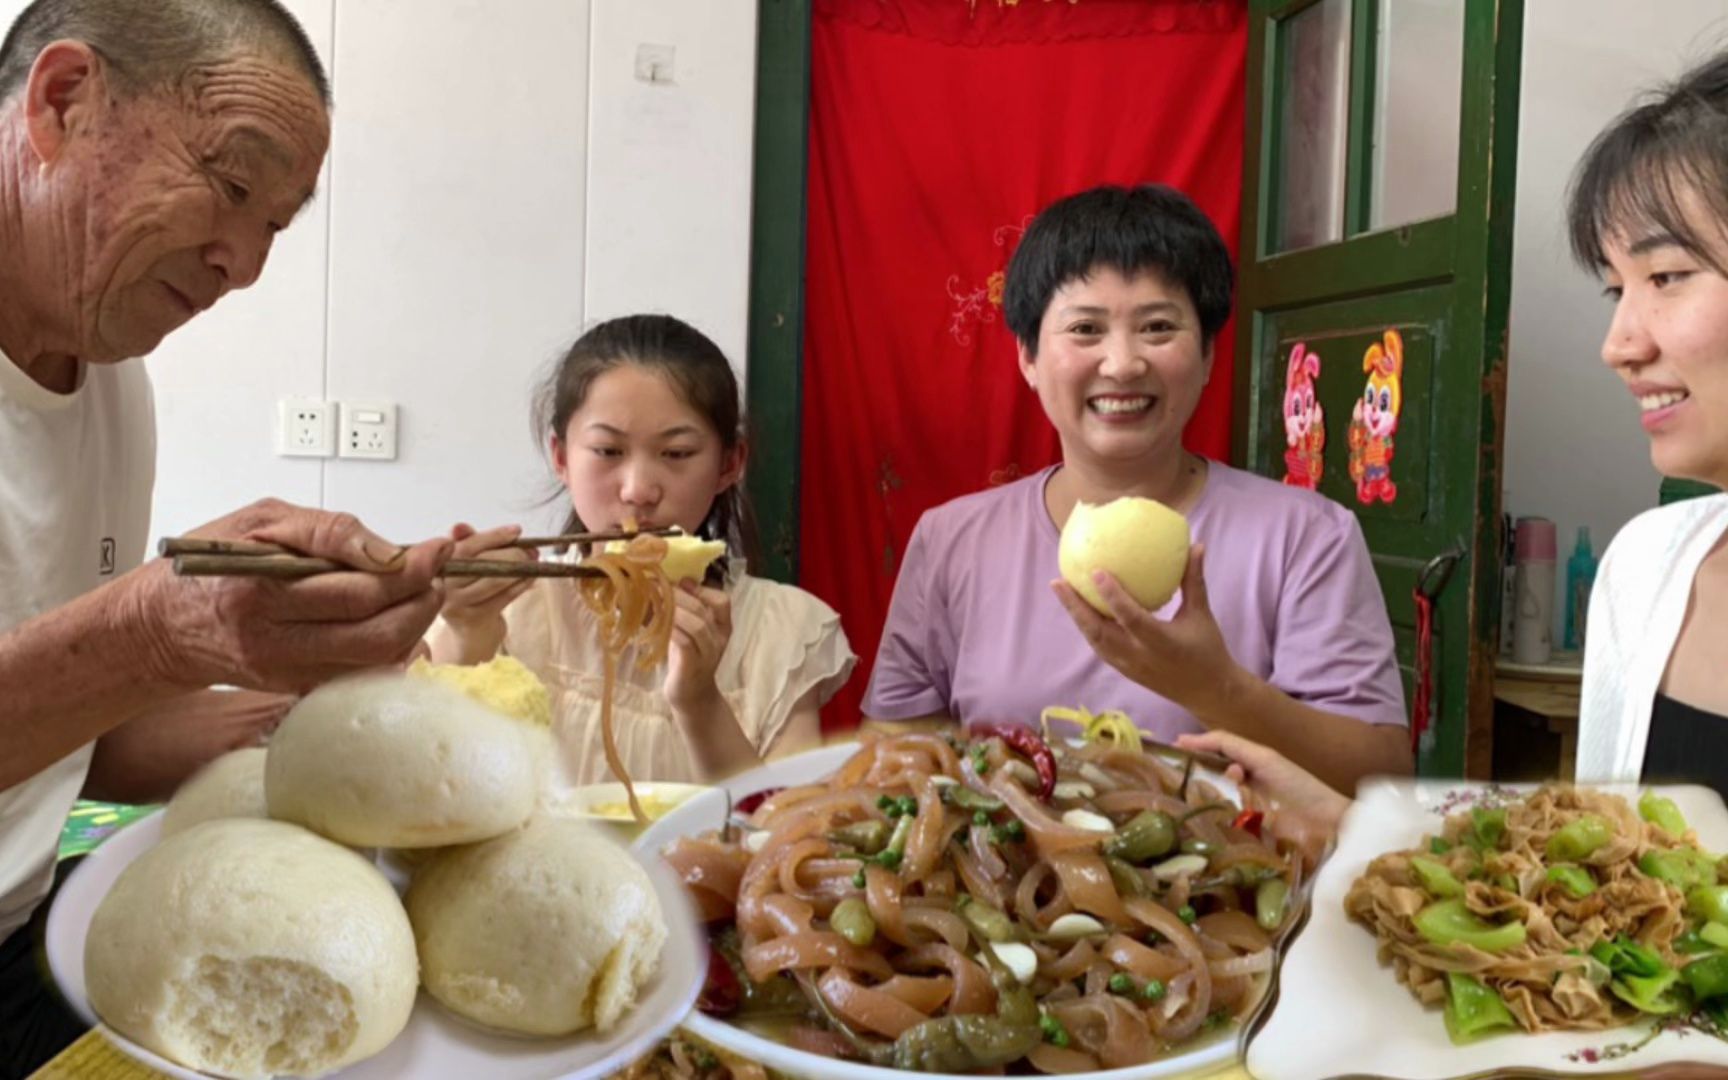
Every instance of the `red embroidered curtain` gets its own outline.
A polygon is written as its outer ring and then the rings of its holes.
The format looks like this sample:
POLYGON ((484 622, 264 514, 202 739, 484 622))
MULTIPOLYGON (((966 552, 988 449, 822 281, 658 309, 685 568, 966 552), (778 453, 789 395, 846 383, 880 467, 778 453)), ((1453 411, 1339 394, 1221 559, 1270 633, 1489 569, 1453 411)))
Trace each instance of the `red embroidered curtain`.
MULTIPOLYGON (((1055 433, 1015 369, 1013 340, 999 317, 1003 271, 1021 232, 1038 209, 1058 197, 1102 183, 1166 182, 1188 193, 1213 219, 1234 251, 1239 220, 1246 42, 1243 0, 1022 0, 1011 6, 985 0, 816 0, 813 30, 802 455, 801 584, 836 608, 862 664, 824 716, 829 729, 855 725, 904 544, 922 512, 949 499, 1035 471, 1060 458, 1055 433)), ((1229 453, 1233 336, 1228 327, 1217 341, 1214 373, 1185 438, 1190 448, 1221 459, 1229 453)))

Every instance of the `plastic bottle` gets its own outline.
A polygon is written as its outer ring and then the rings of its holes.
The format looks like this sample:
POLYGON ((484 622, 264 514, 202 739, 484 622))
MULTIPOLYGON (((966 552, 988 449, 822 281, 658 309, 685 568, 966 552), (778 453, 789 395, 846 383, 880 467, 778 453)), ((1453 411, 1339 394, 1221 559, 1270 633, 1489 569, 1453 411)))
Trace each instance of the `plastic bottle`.
POLYGON ((1594 554, 1587 526, 1579 526, 1574 552, 1567 562, 1564 648, 1571 650, 1580 650, 1584 647, 1590 591, 1596 574, 1598 561, 1594 554))
POLYGON ((1555 568, 1556 550, 1554 522, 1544 518, 1526 517, 1519 520, 1515 529, 1516 566, 1515 571, 1516 608, 1514 622, 1512 659, 1519 664, 1546 664, 1552 657, 1552 622, 1556 590, 1555 568))

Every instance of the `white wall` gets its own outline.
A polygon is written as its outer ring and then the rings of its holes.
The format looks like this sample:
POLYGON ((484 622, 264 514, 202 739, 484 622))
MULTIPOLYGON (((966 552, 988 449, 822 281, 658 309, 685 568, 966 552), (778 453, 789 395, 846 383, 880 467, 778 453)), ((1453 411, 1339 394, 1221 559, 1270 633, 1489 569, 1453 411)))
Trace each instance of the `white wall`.
POLYGON ((1525 11, 1505 458, 1506 507, 1515 515, 1538 514, 1558 522, 1562 561, 1569 555, 1578 525, 1589 525, 1598 554, 1627 519, 1657 503, 1659 483, 1633 401, 1599 357, 1612 310, 1597 280, 1574 267, 1567 249, 1563 216, 1566 183, 1591 139, 1627 106, 1637 92, 1671 78, 1728 42, 1728 0, 1663 0, 1659 7, 1614 0, 1531 0, 1525 11))
POLYGON ((755 3, 717 0, 596 0, 594 6, 588 183, 589 270, 585 298, 591 320, 652 309, 679 315, 712 337, 741 371, 745 354, 754 107, 755 3), (637 44, 674 46, 669 81, 645 82, 635 76, 637 44))
MULTIPOLYGON (((756 27, 756 0, 287 0, 331 70, 336 104, 332 147, 316 201, 279 240, 261 281, 176 333, 149 360, 161 418, 154 532, 179 533, 265 494, 354 512, 391 538, 409 540, 445 530, 454 522, 556 524, 563 512, 535 505, 549 480, 528 429, 529 394, 537 375, 589 322, 635 310, 664 310, 691 319, 743 367, 747 296, 756 27), (384 399, 399 405, 399 458, 392 463, 274 456, 275 401, 283 396, 384 399), (637 47, 646 43, 674 48, 671 80, 650 85, 634 78, 637 47)), ((0 23, 9 24, 25 0, 0 0, 0 23)))

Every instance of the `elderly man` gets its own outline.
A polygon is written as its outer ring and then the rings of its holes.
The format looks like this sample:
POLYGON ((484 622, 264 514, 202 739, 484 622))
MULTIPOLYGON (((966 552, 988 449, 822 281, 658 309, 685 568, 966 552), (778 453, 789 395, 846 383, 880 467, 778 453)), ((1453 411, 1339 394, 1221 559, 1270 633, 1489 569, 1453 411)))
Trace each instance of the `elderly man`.
POLYGON ((275 236, 310 198, 328 142, 327 76, 302 30, 276 0, 37 0, 16 22, 0 48, 0 538, 0 1031, 0 1075, 23 1075, 78 1034, 78 1024, 42 984, 28 922, 51 887, 58 830, 87 777, 132 778, 134 788, 168 788, 203 758, 252 735, 246 728, 272 710, 212 708, 202 689, 219 683, 289 693, 358 667, 400 662, 438 611, 441 595, 434 578, 451 551, 446 539, 399 550, 345 517, 265 501, 211 524, 202 535, 273 541, 361 569, 283 585, 243 579, 180 579, 161 560, 143 565, 155 452, 150 390, 139 357, 221 297, 258 279, 275 236))

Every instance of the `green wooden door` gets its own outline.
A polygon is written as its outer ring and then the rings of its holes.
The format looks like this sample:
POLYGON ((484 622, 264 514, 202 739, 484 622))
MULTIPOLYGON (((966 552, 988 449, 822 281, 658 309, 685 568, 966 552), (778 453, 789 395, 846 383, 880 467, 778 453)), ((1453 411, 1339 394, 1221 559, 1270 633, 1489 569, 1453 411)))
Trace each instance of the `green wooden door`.
POLYGON ((1522 0, 1250 0, 1249 85, 1240 292, 1235 457, 1246 468, 1308 486, 1353 508, 1362 525, 1390 611, 1408 691, 1418 650, 1415 587, 1426 571, 1434 601, 1434 710, 1418 761, 1422 774, 1487 776, 1501 540, 1499 502, 1522 0))

